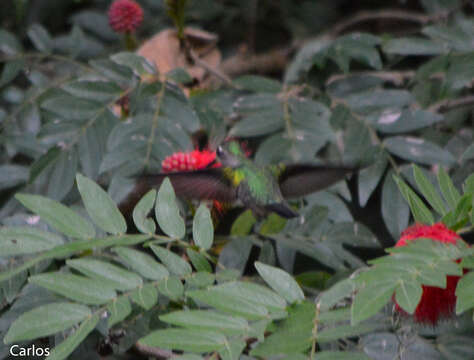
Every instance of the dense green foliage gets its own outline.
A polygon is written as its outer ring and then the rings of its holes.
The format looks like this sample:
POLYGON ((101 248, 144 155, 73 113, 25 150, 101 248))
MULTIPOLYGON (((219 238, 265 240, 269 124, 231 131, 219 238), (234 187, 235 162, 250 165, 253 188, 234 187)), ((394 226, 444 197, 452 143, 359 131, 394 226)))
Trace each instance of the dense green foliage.
MULTIPOLYGON (((474 272, 463 274, 463 269, 474 269, 474 249, 461 241, 451 246, 423 239, 401 248, 390 248, 409 224, 442 222, 469 241, 474 229, 474 19, 471 6, 462 1, 419 1, 419 28, 408 27, 404 35, 383 31, 314 34, 328 21, 337 21, 340 15, 328 2, 280 1, 278 7, 260 3, 260 11, 274 18, 255 18, 256 46, 262 51, 279 44, 277 36, 257 32, 269 24, 297 39, 308 37, 281 73, 270 77, 248 74, 213 88, 194 90, 188 98, 179 86, 191 82, 185 69, 175 69, 154 82, 147 81, 159 71, 142 57, 119 49, 119 38, 106 25, 107 1, 87 2, 79 10, 72 10, 70 34, 58 34, 64 24, 28 23, 28 1, 16 1, 17 23, 0 29, 0 333, 0 358, 7 357, 11 344, 50 346, 52 359, 135 358, 158 348, 165 356, 183 360, 213 359, 395 359, 473 359, 474 272), (176 152, 194 150, 198 135, 213 147, 227 136, 245 140, 258 164, 314 161, 366 165, 354 178, 294 202, 302 217, 286 221, 274 214, 257 221, 249 211, 227 213, 215 230, 208 206, 177 200, 169 180, 143 197, 127 220, 116 205, 133 186, 133 175, 160 171, 163 158, 176 152), (402 309, 412 315, 421 297, 422 284, 444 287, 447 274, 463 276, 458 285, 455 318, 429 329, 393 312, 393 295, 402 309), (117 116, 112 107, 128 98, 129 115, 117 116), (305 13, 317 13, 318 24, 305 13)), ((142 1, 147 14, 141 35, 151 34, 173 23, 213 24, 223 39, 222 49, 230 49, 237 35, 225 25, 252 18, 244 9, 253 1, 188 1, 185 15, 166 11, 164 2, 142 1)), ((30 18, 42 20, 41 11, 32 6, 30 18)))

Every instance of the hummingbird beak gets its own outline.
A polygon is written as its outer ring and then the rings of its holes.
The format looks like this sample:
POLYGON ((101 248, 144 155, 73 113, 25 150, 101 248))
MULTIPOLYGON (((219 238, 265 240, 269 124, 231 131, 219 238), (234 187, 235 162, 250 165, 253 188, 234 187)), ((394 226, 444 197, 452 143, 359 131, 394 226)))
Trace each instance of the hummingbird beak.
POLYGON ((215 159, 207 165, 206 168, 211 168, 215 166, 217 163, 218 165, 217 159, 215 159))

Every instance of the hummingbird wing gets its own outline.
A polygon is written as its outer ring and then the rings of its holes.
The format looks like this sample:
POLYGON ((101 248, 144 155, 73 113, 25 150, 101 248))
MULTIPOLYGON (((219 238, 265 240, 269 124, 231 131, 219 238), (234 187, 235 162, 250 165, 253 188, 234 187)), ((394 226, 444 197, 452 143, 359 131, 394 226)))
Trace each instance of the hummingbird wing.
POLYGON ((347 167, 307 164, 292 164, 290 165, 278 165, 274 171, 277 175, 282 195, 286 198, 300 197, 323 189, 337 182, 342 179, 348 174, 358 170, 354 167, 347 167))
POLYGON ((236 198, 236 190, 232 187, 230 182, 224 177, 221 170, 217 168, 185 172, 164 173, 140 175, 136 177, 135 185, 131 192, 119 203, 119 209, 127 211, 132 209, 141 198, 150 190, 154 188, 158 190, 166 177, 169 178, 177 197, 188 199, 210 199, 225 202, 233 202, 236 198))

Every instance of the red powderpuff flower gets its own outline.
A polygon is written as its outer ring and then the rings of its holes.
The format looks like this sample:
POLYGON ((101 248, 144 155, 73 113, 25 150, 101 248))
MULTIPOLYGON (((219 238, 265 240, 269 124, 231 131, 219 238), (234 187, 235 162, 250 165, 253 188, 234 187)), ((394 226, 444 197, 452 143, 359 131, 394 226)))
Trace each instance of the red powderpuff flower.
MULTIPOLYGON (((446 288, 442 288, 430 286, 422 285, 422 296, 418 305, 413 315, 415 322, 428 325, 435 326, 440 319, 449 317, 453 314, 456 302, 456 297, 455 292, 457 284, 460 278, 459 276, 447 276, 447 283, 446 288)), ((406 246, 408 241, 415 240, 419 238, 427 238, 447 244, 456 244, 457 239, 461 239, 457 233, 449 229, 443 223, 437 223, 433 225, 426 225, 418 224, 408 228, 403 232, 401 237, 395 246, 406 246)), ((402 313, 406 313, 400 307, 396 303, 396 310, 402 313)))
MULTIPOLYGON (((192 171, 201 169, 205 168, 210 165, 215 161, 216 157, 215 151, 203 150, 195 150, 190 152, 178 152, 171 155, 165 158, 162 162, 162 171, 166 173, 168 172, 185 171, 192 171)), ((216 167, 220 166, 220 163, 216 163, 211 166, 216 167)))
POLYGON ((115 0, 111 5, 108 12, 109 23, 111 27, 115 32, 120 33, 127 33, 134 32, 140 25, 143 19, 143 11, 140 5, 136 2, 132 0, 115 0))

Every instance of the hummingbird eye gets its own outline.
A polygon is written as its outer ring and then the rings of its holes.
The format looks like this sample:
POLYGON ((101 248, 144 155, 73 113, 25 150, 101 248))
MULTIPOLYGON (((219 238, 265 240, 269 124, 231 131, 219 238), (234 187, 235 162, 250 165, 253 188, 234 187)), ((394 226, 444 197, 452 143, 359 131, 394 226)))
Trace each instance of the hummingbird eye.
POLYGON ((218 146, 216 150, 216 153, 218 157, 221 157, 223 154, 223 150, 222 146, 218 146))

